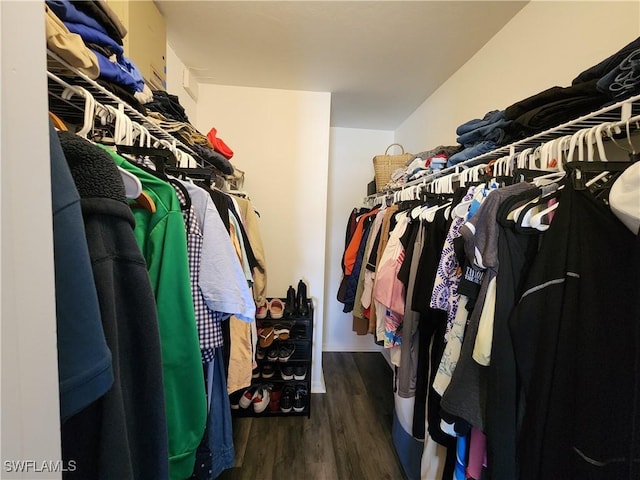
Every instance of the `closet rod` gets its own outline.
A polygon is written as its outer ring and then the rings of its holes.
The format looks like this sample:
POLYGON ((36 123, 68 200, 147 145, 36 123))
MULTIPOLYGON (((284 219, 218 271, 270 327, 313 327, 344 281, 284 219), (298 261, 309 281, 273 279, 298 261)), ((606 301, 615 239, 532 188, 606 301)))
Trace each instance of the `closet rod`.
POLYGON ((560 137, 573 134, 582 129, 596 126, 601 123, 614 122, 623 125, 632 117, 640 115, 640 95, 636 95, 565 123, 534 135, 459 163, 455 166, 449 167, 406 183, 400 186, 370 195, 365 198, 365 202, 373 201, 377 198, 408 187, 429 183, 441 176, 455 172, 455 167, 471 167, 515 153, 518 153, 528 148, 534 149, 545 143, 560 137))
POLYGON ((68 77, 69 72, 74 75, 73 79, 74 85, 81 86, 90 92, 97 101, 116 108, 121 105, 125 112, 131 119, 136 121, 143 126, 158 138, 174 144, 182 150, 190 154, 196 161, 202 165, 209 165, 198 154, 187 145, 175 137, 148 120, 145 116, 132 107, 127 103, 72 66, 47 48, 48 62, 48 72, 54 71, 61 76, 68 77))

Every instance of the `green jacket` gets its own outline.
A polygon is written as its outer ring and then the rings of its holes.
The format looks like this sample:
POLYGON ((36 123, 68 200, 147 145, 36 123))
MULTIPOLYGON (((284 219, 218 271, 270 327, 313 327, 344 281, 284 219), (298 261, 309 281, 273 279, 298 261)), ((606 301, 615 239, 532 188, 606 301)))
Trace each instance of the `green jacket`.
POLYGON ((119 166, 132 173, 141 180, 143 190, 149 194, 156 206, 156 213, 139 208, 133 210, 136 223, 134 234, 145 259, 156 300, 161 341, 165 400, 169 445, 170 480, 183 480, 192 476, 196 451, 203 437, 207 415, 204 380, 190 281, 185 226, 178 199, 173 187, 164 181, 130 163, 120 156, 107 149, 119 166))

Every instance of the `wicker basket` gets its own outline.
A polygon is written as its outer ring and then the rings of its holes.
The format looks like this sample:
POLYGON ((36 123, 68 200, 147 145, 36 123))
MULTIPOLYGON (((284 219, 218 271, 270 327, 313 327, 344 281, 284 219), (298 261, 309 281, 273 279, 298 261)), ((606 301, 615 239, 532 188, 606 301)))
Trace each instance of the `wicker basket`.
POLYGON ((405 153, 402 145, 395 143, 388 146, 384 155, 378 155, 374 156, 373 160, 375 176, 376 190, 378 192, 382 191, 383 187, 390 181, 393 172, 399 168, 406 166, 406 164, 414 155, 410 153, 405 153), (388 153, 389 149, 394 146, 398 146, 402 150, 402 154, 390 155, 388 153))

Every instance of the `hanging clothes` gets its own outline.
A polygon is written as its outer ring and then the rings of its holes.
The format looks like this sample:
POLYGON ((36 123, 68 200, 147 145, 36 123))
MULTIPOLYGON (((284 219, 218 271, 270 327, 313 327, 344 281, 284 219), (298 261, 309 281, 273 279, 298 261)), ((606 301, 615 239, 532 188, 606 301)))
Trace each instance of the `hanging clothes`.
POLYGON ((112 354, 114 384, 107 394, 62 424, 62 447, 64 460, 76 460, 77 470, 65 473, 65 478, 72 479, 98 478, 113 479, 169 478, 169 454, 167 432, 168 408, 166 416, 163 383, 168 380, 162 369, 163 356, 155 300, 144 260, 134 234, 134 217, 127 203, 121 177, 112 158, 101 149, 81 138, 68 132, 59 132, 60 141, 81 199, 85 228, 105 337, 112 354))
POLYGON ((50 146, 53 223, 57 337, 60 405, 61 423, 103 396, 113 386, 114 378, 112 356, 104 335, 97 292, 90 260, 81 208, 81 201, 56 132, 50 124, 49 138, 50 146))
POLYGON ((640 427, 636 413, 640 405, 639 385, 640 335, 640 280, 638 273, 640 246, 638 239, 612 213, 608 207, 586 190, 577 191, 569 183, 565 188, 554 218, 544 237, 525 284, 524 291, 510 320, 516 361, 524 392, 525 412, 518 430, 519 479, 561 478, 628 479, 640 478, 636 433, 640 427), (616 432, 604 437, 603 432, 616 432))
POLYGON ((130 163, 116 153, 107 150, 117 165, 134 174, 141 180, 144 190, 152 197, 157 208, 155 214, 142 209, 134 210, 136 239, 145 258, 156 301, 162 348, 164 391, 169 439, 170 478, 175 479, 189 477, 193 471, 196 451, 204 432, 206 417, 206 406, 204 383, 201 367, 201 357, 192 296, 191 292, 185 228, 179 201, 173 188, 166 182, 130 163))

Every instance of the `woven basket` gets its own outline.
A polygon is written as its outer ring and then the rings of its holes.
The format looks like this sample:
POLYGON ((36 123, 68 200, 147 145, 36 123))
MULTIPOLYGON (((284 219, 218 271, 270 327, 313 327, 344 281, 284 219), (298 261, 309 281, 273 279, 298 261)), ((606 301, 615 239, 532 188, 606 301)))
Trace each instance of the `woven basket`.
POLYGON ((390 181, 393 172, 399 168, 406 166, 406 164, 414 155, 410 153, 405 153, 402 145, 395 143, 388 146, 384 155, 378 155, 374 156, 373 160, 375 176, 376 190, 378 192, 382 191, 383 187, 390 181), (402 150, 402 154, 390 155, 388 153, 389 149, 394 146, 398 146, 402 150))

